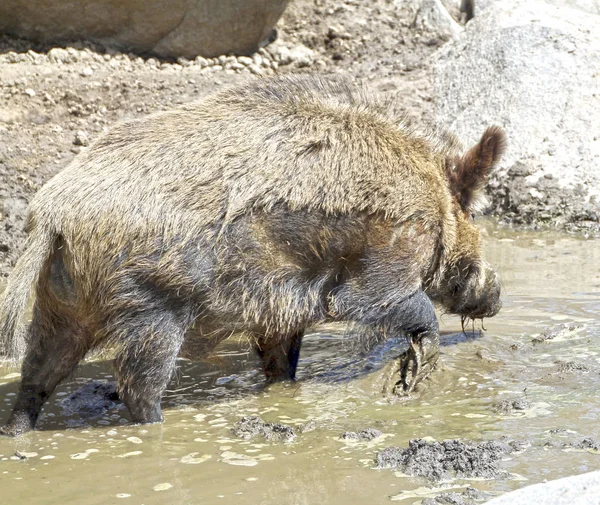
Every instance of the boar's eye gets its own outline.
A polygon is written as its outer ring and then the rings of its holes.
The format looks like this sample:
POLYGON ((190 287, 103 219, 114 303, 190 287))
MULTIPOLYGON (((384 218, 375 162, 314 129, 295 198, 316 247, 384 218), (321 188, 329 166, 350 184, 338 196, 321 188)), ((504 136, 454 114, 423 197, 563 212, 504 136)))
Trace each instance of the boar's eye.
POLYGON ((451 191, 459 203, 463 211, 470 214, 478 192, 484 187, 490 174, 500 159, 505 148, 505 135, 502 129, 495 125, 486 129, 479 142, 462 156, 451 161, 447 159, 445 164, 446 174, 451 191))

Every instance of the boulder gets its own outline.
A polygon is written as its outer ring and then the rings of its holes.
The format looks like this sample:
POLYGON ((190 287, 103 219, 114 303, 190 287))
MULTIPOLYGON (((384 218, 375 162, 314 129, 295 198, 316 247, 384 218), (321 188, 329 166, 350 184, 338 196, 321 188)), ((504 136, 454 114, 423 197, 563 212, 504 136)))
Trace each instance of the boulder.
POLYGON ((70 0, 1 0, 0 5, 0 32, 44 42, 51 42, 84 39, 94 41, 120 50, 154 54, 161 57, 175 58, 180 57, 193 58, 197 56, 213 57, 223 54, 249 54, 255 52, 269 37, 275 24, 290 0, 70 0))
MULTIPOLYGON (((561 6, 571 7, 577 9, 590 13, 600 15, 600 0, 545 0, 546 2, 560 7, 561 6)), ((504 2, 504 0, 474 0, 475 6, 475 15, 477 15, 492 4, 497 3, 504 2)))
POLYGON ((434 67, 434 87, 436 121, 442 126, 451 130, 467 143, 474 143, 489 124, 498 124, 506 129, 509 148, 490 186, 495 211, 510 216, 517 222, 543 222, 597 229, 600 215, 600 28, 600 17, 583 11, 538 0, 504 0, 488 7, 467 24, 465 31, 438 51, 434 67))
POLYGON ((454 20, 440 0, 422 0, 419 5, 415 18, 413 22, 413 26, 425 33, 438 36, 441 40, 445 41, 455 36, 462 31, 462 27, 454 20))
POLYGON ((598 505, 600 493, 600 470, 583 474, 559 479, 544 483, 532 485, 506 494, 487 502, 488 505, 598 505))

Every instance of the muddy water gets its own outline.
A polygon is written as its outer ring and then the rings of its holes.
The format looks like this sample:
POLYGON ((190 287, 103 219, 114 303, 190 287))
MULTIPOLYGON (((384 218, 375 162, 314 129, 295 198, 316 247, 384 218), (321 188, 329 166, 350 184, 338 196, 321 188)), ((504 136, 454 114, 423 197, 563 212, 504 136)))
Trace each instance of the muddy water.
MULTIPOLYGON (((506 231, 484 222, 487 239, 487 257, 502 272, 505 306, 498 316, 484 322, 487 331, 463 334, 457 317, 441 317, 443 335, 442 365, 418 396, 395 404, 384 401, 379 394, 381 367, 402 349, 403 342, 391 340, 364 355, 351 338, 342 339, 339 329, 325 329, 308 337, 301 358, 298 384, 263 389, 255 358, 239 343, 229 342, 210 363, 183 362, 164 402, 165 424, 141 427, 129 425, 122 405, 108 405, 95 416, 73 407, 67 396, 92 380, 111 380, 110 363, 102 361, 85 362, 74 379, 60 387, 39 420, 39 430, 17 440, 0 438, 0 476, 2 503, 54 504, 71 503, 86 505, 120 503, 151 504, 234 503, 271 504, 375 504, 396 501, 411 505, 440 491, 424 480, 372 467, 377 450, 391 445, 404 446, 413 438, 488 440, 503 436, 531 443, 531 447, 506 459, 502 466, 512 474, 512 479, 489 481, 451 481, 438 486, 458 490, 468 484, 496 495, 527 484, 600 468, 600 453, 561 448, 563 441, 599 436, 600 391, 600 241, 582 240, 558 234, 506 231), (301 433, 290 443, 236 439, 229 430, 243 415, 260 415, 267 421, 299 426, 314 420, 314 430, 301 433), (533 345, 532 336, 563 322, 582 322, 583 329, 533 345), (386 436, 364 443, 339 440, 339 433, 367 427, 379 428, 386 436), (525 399, 531 407, 511 413, 496 413, 492 406, 504 400, 525 399)), ((0 368, 0 422, 5 419, 14 400, 18 377, 12 369, 0 368)))

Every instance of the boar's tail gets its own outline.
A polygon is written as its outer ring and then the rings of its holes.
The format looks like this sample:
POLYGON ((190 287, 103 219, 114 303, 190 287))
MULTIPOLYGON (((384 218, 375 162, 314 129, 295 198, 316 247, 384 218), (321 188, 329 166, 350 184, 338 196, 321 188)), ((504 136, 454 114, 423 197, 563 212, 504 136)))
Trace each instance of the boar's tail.
POLYGON ((57 235, 50 230, 45 230, 41 227, 37 227, 32 230, 26 243, 24 252, 16 264, 9 277, 5 290, 0 296, 0 360, 7 360, 14 365, 22 358, 25 348, 25 335, 21 323, 22 317, 26 309, 27 303, 32 287, 37 281, 42 268, 52 252, 57 235))

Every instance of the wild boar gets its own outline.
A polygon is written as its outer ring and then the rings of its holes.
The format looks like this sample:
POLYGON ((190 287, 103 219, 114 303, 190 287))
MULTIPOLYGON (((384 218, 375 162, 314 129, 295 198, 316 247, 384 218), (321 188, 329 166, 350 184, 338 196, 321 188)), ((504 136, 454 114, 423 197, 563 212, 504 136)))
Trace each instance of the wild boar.
POLYGON ((448 312, 471 318, 491 317, 501 308, 498 276, 482 259, 479 233, 471 218, 477 195, 502 152, 505 137, 498 127, 487 128, 478 144, 466 152, 453 136, 426 136, 405 125, 361 88, 317 77, 281 77, 252 80, 182 107, 118 125, 96 141, 36 194, 30 205, 28 242, 10 277, 0 308, 0 332, 4 355, 16 360, 23 354, 21 391, 3 433, 18 434, 33 429, 45 399, 91 350, 113 347, 119 393, 135 423, 161 422, 160 398, 174 372, 177 356, 201 356, 233 333, 246 333, 260 356, 268 382, 294 378, 305 329, 324 321, 350 321, 384 335, 407 334, 410 345, 403 359, 402 386, 408 391, 431 370, 438 356, 439 335, 433 302, 439 302, 448 312), (18 328, 32 285, 36 293, 31 322, 24 335, 18 328))

